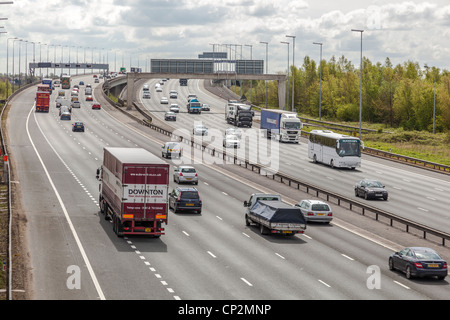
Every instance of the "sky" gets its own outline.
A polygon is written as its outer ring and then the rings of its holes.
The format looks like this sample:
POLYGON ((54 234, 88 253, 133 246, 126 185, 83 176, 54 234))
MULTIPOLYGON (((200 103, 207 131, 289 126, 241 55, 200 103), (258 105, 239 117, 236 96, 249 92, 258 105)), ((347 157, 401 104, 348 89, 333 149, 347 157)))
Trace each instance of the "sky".
POLYGON ((266 60, 266 45, 259 42, 268 42, 268 73, 286 72, 289 52, 289 64, 293 63, 293 40, 285 35, 295 36, 295 65, 300 68, 306 55, 318 62, 321 48, 312 42, 323 42, 323 59, 344 56, 358 68, 360 62, 361 34, 350 30, 357 29, 363 30, 363 56, 375 63, 384 63, 387 57, 395 65, 410 61, 417 62, 422 67, 426 64, 450 71, 450 0, 412 0, 408 1, 360 0, 202 0, 13 0, 13 4, 0 4, 0 18, 8 18, 0 21, 0 42, 0 73, 6 73, 6 48, 9 48, 9 71, 11 72, 13 44, 16 69, 18 61, 18 47, 21 46, 21 66, 27 52, 27 62, 53 60, 68 62, 69 54, 71 62, 108 62, 111 70, 121 67, 138 66, 149 72, 149 60, 162 58, 195 59, 204 52, 225 50, 224 44, 232 44, 230 53, 238 58, 266 60), (8 40, 15 37, 29 42, 8 40), (288 46, 281 41, 291 42, 288 46))

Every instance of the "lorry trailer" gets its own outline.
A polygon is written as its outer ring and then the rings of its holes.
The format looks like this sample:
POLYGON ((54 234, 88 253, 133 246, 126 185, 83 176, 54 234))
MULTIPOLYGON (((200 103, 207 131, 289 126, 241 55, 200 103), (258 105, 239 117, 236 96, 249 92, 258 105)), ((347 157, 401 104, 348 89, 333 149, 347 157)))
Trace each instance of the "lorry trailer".
POLYGON ((150 235, 157 237, 164 234, 163 225, 167 224, 168 218, 168 197, 169 175, 169 164, 142 148, 118 148, 106 147, 104 151, 103 165, 97 171, 97 177, 100 181, 99 205, 101 213, 105 214, 105 219, 112 219, 114 232, 119 236, 128 235, 150 235))
POLYGON ((246 225, 256 224, 260 229, 260 233, 264 235, 269 234, 279 234, 292 236, 298 233, 304 233, 306 226, 306 220, 299 207, 291 206, 273 197, 268 200, 258 200, 252 203, 244 202, 244 206, 250 206, 245 214, 245 221, 246 225))

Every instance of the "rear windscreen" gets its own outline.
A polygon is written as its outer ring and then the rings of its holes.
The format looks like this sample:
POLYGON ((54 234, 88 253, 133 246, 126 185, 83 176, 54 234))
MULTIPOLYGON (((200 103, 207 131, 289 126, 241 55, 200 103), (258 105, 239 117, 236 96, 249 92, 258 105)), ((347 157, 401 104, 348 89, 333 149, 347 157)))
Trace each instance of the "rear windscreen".
POLYGON ((183 192, 182 193, 182 198, 185 199, 198 199, 198 193, 193 191, 185 191, 183 192))

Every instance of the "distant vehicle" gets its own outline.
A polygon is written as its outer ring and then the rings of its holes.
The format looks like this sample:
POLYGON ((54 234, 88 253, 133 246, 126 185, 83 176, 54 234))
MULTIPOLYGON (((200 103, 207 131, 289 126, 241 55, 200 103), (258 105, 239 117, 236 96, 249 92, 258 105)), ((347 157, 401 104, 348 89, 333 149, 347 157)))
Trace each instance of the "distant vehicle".
POLYGON ((388 262, 390 270, 398 270, 405 273, 407 279, 411 279, 414 277, 432 277, 436 276, 438 280, 444 280, 448 273, 448 268, 447 263, 435 250, 424 247, 406 247, 400 251, 392 254, 389 258, 388 262))
POLYGON ((84 81, 80 81, 79 84, 80 86, 84 86, 84 81))
POLYGON ((226 136, 229 135, 234 135, 238 137, 238 139, 241 139, 242 135, 242 133, 241 129, 233 127, 230 127, 225 130, 225 134, 226 136))
POLYGON ((80 108, 81 106, 80 102, 76 100, 77 101, 73 101, 71 102, 71 106, 74 108, 80 108))
POLYGON ((71 113, 66 111, 65 111, 61 113, 60 116, 60 120, 71 120, 71 113))
POLYGON ((49 112, 50 100, 50 95, 51 95, 49 91, 42 91, 38 88, 36 92, 35 103, 35 111, 38 112, 49 112))
POLYGON ((196 100, 198 99, 192 99, 188 102, 187 107, 187 109, 188 113, 192 114, 193 113, 201 114, 201 103, 196 100))
POLYGON ((71 79, 70 75, 62 75, 61 78, 61 88, 64 89, 70 89, 71 85, 71 79))
POLYGON ((188 99, 188 103, 191 99, 197 99, 197 98, 196 94, 189 93, 188 96, 187 101, 188 99))
POLYGON ((169 102, 167 98, 168 97, 162 97, 160 101, 161 104, 168 104, 169 102))
POLYGON ((92 95, 92 87, 89 85, 87 85, 85 89, 85 95, 92 95))
POLYGON ((143 94, 143 98, 146 99, 150 99, 151 97, 150 92, 148 91, 144 91, 143 94))
POLYGON ((84 131, 84 126, 83 122, 78 121, 72 124, 72 131, 74 132, 79 131, 84 132, 85 130, 84 131))
POLYGON ((178 104, 171 104, 170 107, 170 111, 177 113, 179 113, 179 108, 178 104))
POLYGON ((58 93, 58 97, 65 97, 65 91, 63 90, 59 90, 58 93))
POLYGON ((86 97, 86 101, 93 101, 93 99, 92 95, 87 95, 86 97))
POLYGON ((223 142, 223 146, 225 147, 229 147, 240 148, 240 139, 235 135, 228 135, 224 137, 223 142))
POLYGON ((162 147, 162 157, 167 158, 180 158, 182 155, 182 149, 180 143, 176 142, 166 142, 162 147))
POLYGON ((276 109, 262 109, 261 112, 260 129, 262 129, 267 138, 273 138, 278 141, 285 142, 290 142, 299 143, 300 138, 301 134, 302 124, 296 113, 288 111, 276 109))
POLYGON ((191 166, 179 166, 174 168, 173 178, 174 182, 180 183, 184 182, 189 183, 198 184, 198 176, 197 172, 195 168, 191 166))
POLYGON ((101 105, 97 103, 95 103, 92 105, 92 109, 101 109, 101 105))
POLYGON ((177 91, 173 90, 171 90, 169 94, 169 98, 173 99, 177 99, 178 95, 177 91))
POLYGON ((60 80, 54 80, 53 83, 54 87, 60 87, 60 80))
POLYGON ((179 85, 182 86, 187 86, 188 79, 179 79, 179 85))
POLYGON ((385 200, 389 199, 388 198, 388 191, 386 190, 384 185, 378 181, 374 180, 364 179, 356 183, 354 188, 355 194, 355 196, 360 197, 364 197, 365 200, 372 198, 382 198, 385 200))
POLYGON ((208 135, 208 130, 206 126, 201 124, 199 125, 194 125, 193 131, 193 135, 208 135))
POLYGON ((176 113, 171 111, 167 112, 166 111, 164 118, 167 121, 176 121, 176 113))
POLYGON ((318 222, 322 222, 329 223, 332 219, 332 211, 329 205, 323 201, 317 200, 303 200, 298 203, 294 205, 299 207, 307 221, 318 222))
POLYGON ((308 151, 308 157, 316 163, 319 162, 329 165, 333 168, 336 167, 344 167, 354 169, 361 166, 361 148, 365 148, 359 138, 346 135, 338 134, 328 130, 313 130, 309 132, 308 151))
POLYGON ((210 111, 210 107, 209 104, 202 104, 201 110, 204 111, 210 111))
POLYGON ((250 105, 243 104, 239 103, 230 103, 228 100, 225 105, 225 119, 227 123, 240 127, 246 126, 251 128, 253 119, 253 113, 250 105))
POLYGON ((149 85, 148 84, 144 84, 143 87, 143 91, 146 92, 144 91, 149 91, 149 85))
POLYGON ((94 83, 99 83, 99 78, 95 78, 94 81, 94 83))
POLYGON ((202 201, 199 194, 197 189, 193 187, 176 187, 169 195, 169 206, 175 213, 181 210, 185 211, 186 210, 194 210, 200 214, 202 207, 202 201))
POLYGON ((156 92, 163 92, 163 89, 159 86, 157 87, 156 88, 156 92))
POLYGON ((247 209, 245 215, 245 222, 246 226, 250 226, 252 224, 256 224, 260 229, 260 233, 264 235, 269 234, 279 234, 288 236, 292 236, 298 233, 303 233, 306 229, 306 221, 299 207, 289 205, 281 201, 281 197, 276 195, 269 194, 265 197, 259 194, 259 197, 251 196, 249 201, 244 201, 244 205, 247 209), (266 198, 269 200, 264 200, 266 198))

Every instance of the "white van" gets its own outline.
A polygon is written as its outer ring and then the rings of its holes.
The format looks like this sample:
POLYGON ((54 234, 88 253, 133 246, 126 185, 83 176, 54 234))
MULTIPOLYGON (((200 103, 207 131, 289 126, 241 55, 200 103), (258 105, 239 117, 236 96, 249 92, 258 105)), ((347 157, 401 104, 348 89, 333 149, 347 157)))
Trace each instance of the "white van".
POLYGON ((166 142, 162 147, 162 157, 167 158, 181 158, 182 153, 182 149, 180 143, 176 142, 166 142))

